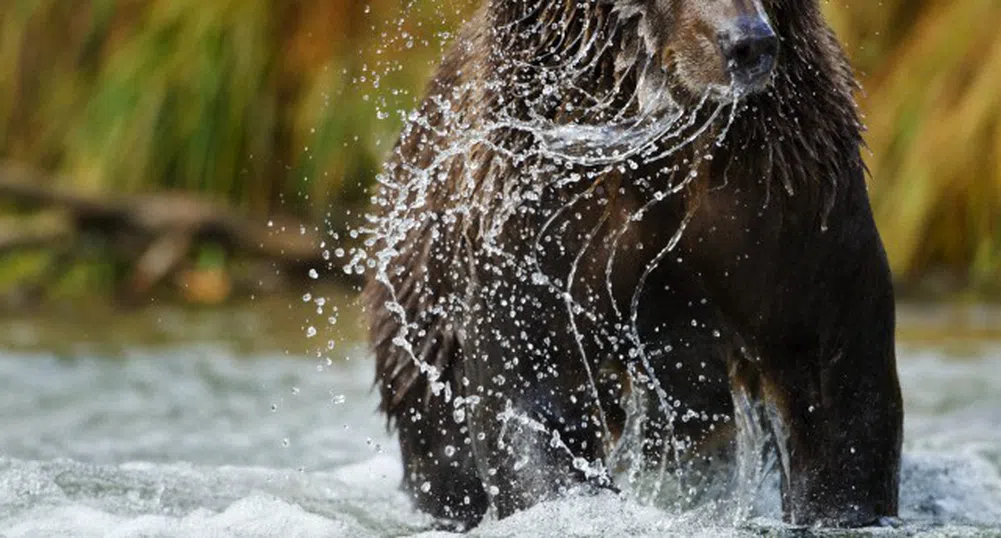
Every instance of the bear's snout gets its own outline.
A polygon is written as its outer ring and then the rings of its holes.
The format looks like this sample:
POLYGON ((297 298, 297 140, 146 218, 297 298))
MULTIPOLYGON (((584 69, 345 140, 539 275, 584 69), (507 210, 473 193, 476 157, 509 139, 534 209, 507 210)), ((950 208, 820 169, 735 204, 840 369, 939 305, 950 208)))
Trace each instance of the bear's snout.
POLYGON ((732 28, 721 32, 717 38, 727 71, 738 90, 757 90, 766 85, 775 67, 779 44, 777 36, 767 21, 760 17, 741 17, 732 28))

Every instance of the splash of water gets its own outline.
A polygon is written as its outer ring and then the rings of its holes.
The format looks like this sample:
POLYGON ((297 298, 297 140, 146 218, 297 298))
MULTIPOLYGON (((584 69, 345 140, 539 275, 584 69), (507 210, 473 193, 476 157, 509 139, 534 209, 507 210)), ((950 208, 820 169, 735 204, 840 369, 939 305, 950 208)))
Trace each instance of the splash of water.
MULTIPOLYGON (((376 202, 382 212, 368 216, 367 232, 375 251, 357 251, 347 270, 369 269, 386 291, 385 309, 396 319, 397 332, 391 340, 430 386, 431 397, 455 399, 458 409, 467 405, 427 354, 429 331, 440 325, 459 327, 473 322, 478 297, 510 309, 511 318, 518 318, 517 295, 493 284, 502 281, 526 282, 558 297, 596 412, 609 457, 607 462, 582 459, 546 422, 521 411, 510 401, 501 416, 501 437, 512 424, 552 438, 579 471, 609 479, 617 467, 637 497, 652 503, 662 498, 667 482, 674 482, 674 497, 691 496, 682 468, 686 441, 676 438, 670 426, 677 418, 677 400, 663 387, 637 322, 647 280, 679 245, 697 207, 689 208, 668 240, 644 266, 624 313, 617 302, 613 280, 618 252, 629 230, 655 207, 684 193, 698 178, 698 163, 712 159, 713 149, 722 145, 740 110, 741 97, 734 87, 707 89, 692 106, 682 105, 668 90, 667 78, 656 63, 636 50, 615 51, 614 38, 636 22, 626 18, 600 24, 589 20, 572 35, 558 35, 531 57, 495 53, 505 60, 500 72, 524 74, 532 83, 524 87, 497 78, 460 83, 449 91, 431 95, 422 109, 409 115, 402 142, 380 180, 376 202), (627 355, 626 429, 615 446, 599 385, 594 344, 612 354, 627 355), (648 197, 615 228, 607 210, 601 212, 596 204, 606 203, 616 186, 606 185, 607 195, 594 194, 607 176, 642 168, 656 170, 659 183, 646 193, 648 197), (604 55, 615 53, 637 55, 608 88, 585 88, 578 82, 591 76, 604 55), (642 439, 655 433, 648 416, 652 404, 666 417, 667 431, 661 432, 663 446, 651 481, 639 477, 650 470, 644 461, 642 439), (614 318, 596 307, 601 298, 582 275, 588 252, 607 249, 602 281, 614 318), (415 256, 445 272, 408 279, 407 259, 415 256), (694 153, 690 169, 665 164, 681 151, 694 153), (598 217, 582 228, 570 225, 597 211, 598 217), (451 280, 443 297, 438 279, 451 280), (565 265, 541 262, 555 257, 567 260, 565 265), (489 113, 469 108, 492 104, 489 113), (547 267, 566 269, 565 273, 549 273, 547 267), (496 94, 499 98, 482 101, 483 94, 496 94), (427 293, 415 302, 413 294, 427 293)), ((501 347, 513 355, 526 344, 518 337, 500 335, 501 347)), ((522 22, 532 20, 543 3, 526 3, 522 22)), ((762 448, 748 445, 747 452, 762 448)))

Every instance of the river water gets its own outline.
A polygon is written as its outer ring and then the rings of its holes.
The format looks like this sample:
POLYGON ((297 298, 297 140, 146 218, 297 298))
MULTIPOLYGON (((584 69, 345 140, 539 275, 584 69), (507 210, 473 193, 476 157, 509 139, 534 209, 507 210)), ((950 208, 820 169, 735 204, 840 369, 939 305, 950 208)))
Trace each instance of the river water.
MULTIPOLYGON (((447 536, 414 510, 397 487, 401 477, 398 451, 375 412, 371 360, 362 346, 338 345, 334 361, 320 354, 248 351, 242 347, 203 339, 192 343, 131 344, 110 354, 91 346, 53 352, 40 349, 0 352, 0 537, 72 536, 240 536, 447 536)), ((899 360, 907 412, 900 527, 847 533, 851 536, 1001 536, 1001 340, 920 338, 932 331, 911 327, 912 338, 900 345, 899 360)), ((804 531, 782 526, 775 505, 754 519, 736 526, 695 511, 677 514, 608 494, 550 502, 502 521, 486 521, 473 536, 719 536, 806 535, 804 531)), ((942 326, 933 316, 924 326, 942 326)))

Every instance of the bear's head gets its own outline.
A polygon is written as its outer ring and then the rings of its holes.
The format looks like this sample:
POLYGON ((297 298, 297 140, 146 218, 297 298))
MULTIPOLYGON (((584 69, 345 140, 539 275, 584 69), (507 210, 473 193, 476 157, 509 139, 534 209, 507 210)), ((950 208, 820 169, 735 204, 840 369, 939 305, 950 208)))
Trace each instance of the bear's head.
POLYGON ((730 94, 745 95, 765 89, 772 79, 778 59, 780 41, 774 30, 765 6, 766 0, 605 0, 624 18, 639 18, 637 29, 646 53, 658 63, 660 68, 671 77, 673 85, 698 96, 708 92, 717 95, 730 94))

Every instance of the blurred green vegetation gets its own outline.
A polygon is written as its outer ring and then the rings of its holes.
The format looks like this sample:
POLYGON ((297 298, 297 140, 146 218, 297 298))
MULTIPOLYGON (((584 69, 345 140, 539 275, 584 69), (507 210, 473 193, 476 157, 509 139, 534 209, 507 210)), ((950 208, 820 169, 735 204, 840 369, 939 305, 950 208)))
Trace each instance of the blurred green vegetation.
POLYGON ((1001 31, 1001 2, 994 0, 889 0, 878 2, 829 3, 827 10, 859 73, 865 91, 859 98, 868 125, 869 165, 873 178, 871 190, 877 218, 897 279, 906 284, 920 281, 924 277, 946 276, 969 290, 998 294, 1001 289, 1001 31))
POLYGON ((101 191, 132 192, 175 188, 208 193, 264 215, 282 204, 295 212, 323 216, 329 203, 348 205, 358 203, 380 162, 386 141, 394 138, 397 122, 377 120, 376 106, 407 106, 413 98, 395 99, 391 89, 416 87, 441 49, 424 45, 411 56, 398 46, 380 47, 386 36, 408 33, 428 40, 451 25, 442 9, 402 9, 399 2, 357 2, 345 0, 78 0, 8 0, 0 8, 0 156, 61 172, 79 188, 101 191), (372 79, 381 75, 379 90, 372 79))
MULTIPOLYGON (((153 192, 176 189, 200 193, 263 218, 277 211, 291 212, 322 225, 366 204, 365 190, 400 128, 400 112, 411 108, 450 35, 476 0, 44 0, 7 0, 0 5, 0 158, 35 165, 76 189, 91 192, 153 192)), ((943 274, 968 290, 997 291, 1001 280, 1001 38, 1001 2, 993 0, 886 0, 879 2, 824 3, 860 74, 866 91, 859 97, 866 116, 876 212, 896 273, 903 284, 943 274)), ((7 266, 32 265, 23 259, 7 266)))

